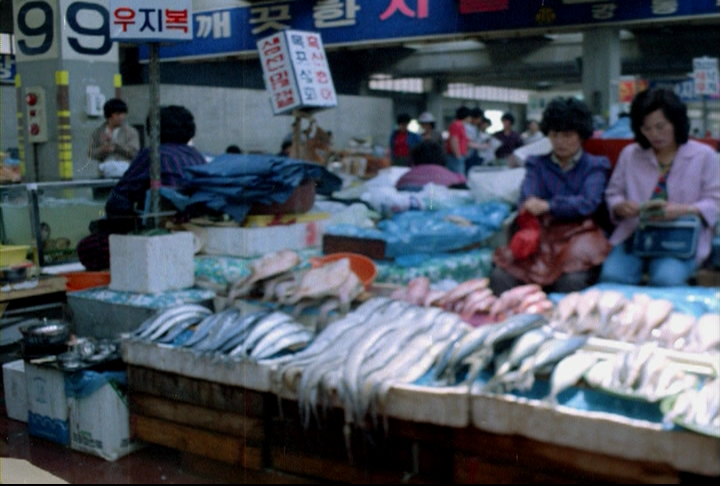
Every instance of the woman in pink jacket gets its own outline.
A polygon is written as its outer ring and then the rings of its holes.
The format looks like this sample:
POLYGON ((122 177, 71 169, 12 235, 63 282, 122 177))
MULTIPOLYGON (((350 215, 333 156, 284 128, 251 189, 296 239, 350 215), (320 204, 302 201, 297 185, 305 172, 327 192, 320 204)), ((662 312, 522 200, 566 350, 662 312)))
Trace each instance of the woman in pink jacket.
POLYGON ((720 204, 720 156, 709 146, 689 139, 689 122, 686 106, 672 90, 654 89, 640 92, 632 102, 630 115, 635 141, 621 152, 605 192, 605 198, 611 219, 615 226, 610 238, 613 249, 603 264, 600 281, 635 285, 641 283, 647 273, 647 284, 653 286, 673 286, 686 285, 689 279, 710 254, 713 231, 718 219, 720 204), (702 225, 694 257, 682 258, 672 256, 642 257, 633 253, 632 242, 643 209, 651 199, 653 220, 670 221, 688 215, 698 215, 702 225))

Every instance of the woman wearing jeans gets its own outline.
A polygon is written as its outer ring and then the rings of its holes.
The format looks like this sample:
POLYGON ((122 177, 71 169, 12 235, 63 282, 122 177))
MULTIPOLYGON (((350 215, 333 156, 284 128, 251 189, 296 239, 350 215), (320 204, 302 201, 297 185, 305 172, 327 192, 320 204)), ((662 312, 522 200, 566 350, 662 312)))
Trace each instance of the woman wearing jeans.
POLYGON ((616 226, 609 239, 613 249, 603 265, 599 281, 635 285, 641 283, 646 273, 650 286, 675 286, 686 285, 689 279, 710 254, 713 229, 717 221, 720 204, 720 157, 709 146, 689 139, 690 126, 686 106, 672 90, 656 89, 640 92, 632 102, 630 115, 635 141, 621 152, 605 193, 605 197, 612 221, 616 226), (641 217, 641 210, 652 206, 652 220, 669 221, 688 215, 699 216, 702 225, 694 257, 682 258, 667 256, 649 258, 635 255, 632 249, 633 237, 641 217))

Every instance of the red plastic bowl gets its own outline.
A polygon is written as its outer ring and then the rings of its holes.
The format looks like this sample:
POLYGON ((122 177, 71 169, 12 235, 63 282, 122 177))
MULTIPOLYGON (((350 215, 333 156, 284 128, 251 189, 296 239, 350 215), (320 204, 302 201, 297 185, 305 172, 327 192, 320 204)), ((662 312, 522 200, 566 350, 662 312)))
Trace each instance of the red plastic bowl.
POLYGON ((316 268, 328 263, 336 261, 345 258, 350 259, 350 268, 364 284, 366 290, 368 290, 377 275, 377 268, 374 262, 369 258, 361 254, 345 252, 340 252, 326 255, 321 257, 314 257, 309 259, 312 267, 316 268))

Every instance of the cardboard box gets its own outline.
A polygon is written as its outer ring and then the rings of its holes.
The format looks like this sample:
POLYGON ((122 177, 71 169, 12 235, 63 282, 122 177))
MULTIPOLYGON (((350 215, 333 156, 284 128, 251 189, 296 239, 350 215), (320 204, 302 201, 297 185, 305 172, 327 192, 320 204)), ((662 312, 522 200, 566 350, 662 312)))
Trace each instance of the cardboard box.
POLYGON ((126 390, 111 381, 106 383, 86 397, 69 397, 68 401, 71 430, 71 448, 78 451, 98 456, 109 461, 113 461, 138 449, 142 444, 136 441, 131 440, 130 433, 129 413, 126 390))
POLYGON ((112 234, 109 239, 111 281, 109 285, 110 290, 146 293, 155 293, 188 288, 194 286, 194 238, 192 232, 184 231, 165 235, 145 236, 112 234))
POLYGON ((69 445, 70 440, 69 425, 68 403, 65 391, 64 373, 57 369, 26 362, 25 368, 28 402, 28 434, 45 439, 64 445, 69 445))
POLYGON ((323 229, 329 219, 322 220, 278 226, 257 227, 253 228, 235 227, 207 227, 207 239, 204 245, 204 253, 211 255, 235 256, 248 258, 261 256, 267 253, 283 250, 298 250, 321 245, 323 229))
POLYGON ((3 364, 3 376, 4 394, 7 416, 12 419, 24 422, 28 422, 28 399, 24 360, 18 360, 3 364))

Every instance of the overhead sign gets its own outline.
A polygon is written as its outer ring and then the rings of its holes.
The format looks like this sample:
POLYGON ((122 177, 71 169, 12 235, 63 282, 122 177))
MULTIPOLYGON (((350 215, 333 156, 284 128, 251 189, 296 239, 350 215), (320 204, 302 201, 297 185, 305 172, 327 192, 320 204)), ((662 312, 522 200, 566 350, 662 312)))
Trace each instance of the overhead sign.
POLYGON ((192 0, 110 0, 110 36, 112 40, 128 42, 153 42, 188 41, 193 39, 193 13, 192 0))
MULTIPOLYGON (((673 90, 684 102, 696 102, 708 97, 696 94, 695 82, 693 78, 689 77, 688 78, 676 79, 668 79, 649 81, 649 88, 665 88, 673 90)), ((720 93, 708 96, 712 99, 720 99, 720 93)))
POLYGON ((720 95, 720 84, 718 70, 718 58, 703 57, 693 59, 693 74, 695 94, 700 95, 720 95))
MULTIPOLYGON (((260 1, 234 0, 194 0, 192 21, 194 28, 192 42, 162 47, 159 52, 162 59, 208 58, 256 52, 257 40, 285 29, 320 32, 326 48, 337 46, 399 43, 412 40, 450 38, 466 34, 591 25, 599 26, 641 21, 665 21, 678 18, 720 16, 720 3, 716 0, 638 0, 630 2, 614 0, 538 0, 526 1, 480 0, 266 0, 260 1)), ((147 59, 148 50, 141 48, 141 59, 147 59)))
POLYGON ((290 112, 295 109, 309 109, 313 110, 333 107, 337 105, 337 99, 329 67, 321 39, 319 33, 289 30, 285 30, 257 41, 257 47, 264 74, 266 88, 270 93, 273 113, 277 115, 290 112))

